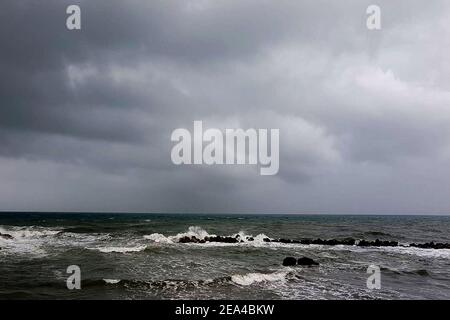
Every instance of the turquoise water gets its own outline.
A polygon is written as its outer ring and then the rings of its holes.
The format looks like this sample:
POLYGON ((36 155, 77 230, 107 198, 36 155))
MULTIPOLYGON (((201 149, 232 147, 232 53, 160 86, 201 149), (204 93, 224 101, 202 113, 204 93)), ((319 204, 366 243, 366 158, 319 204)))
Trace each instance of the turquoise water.
POLYGON ((212 299, 450 299, 450 249, 423 249, 408 247, 383 247, 333 246, 269 243, 263 241, 263 237, 296 239, 313 238, 342 238, 394 240, 406 245, 413 242, 450 242, 450 217, 424 216, 275 215, 88 214, 49 214, 2 213, 0 217, 0 233, 12 235, 12 239, 0 238, 0 299, 13 299, 212 299), (232 244, 220 243, 189 244, 177 243, 178 239, 185 235, 201 238, 213 234, 222 236, 251 235, 255 241, 232 244), (280 264, 285 256, 307 256, 319 262, 319 267, 284 267, 280 264), (68 290, 65 282, 68 276, 66 270, 69 265, 78 265, 81 270, 81 290, 68 290), (375 265, 381 267, 381 290, 371 290, 366 287, 368 265, 375 265))

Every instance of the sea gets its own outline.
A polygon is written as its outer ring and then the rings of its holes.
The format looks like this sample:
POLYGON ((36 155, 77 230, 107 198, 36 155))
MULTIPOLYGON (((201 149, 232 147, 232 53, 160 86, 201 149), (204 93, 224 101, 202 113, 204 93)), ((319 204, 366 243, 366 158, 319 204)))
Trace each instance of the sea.
POLYGON ((450 249, 424 249, 407 246, 411 243, 437 242, 450 243, 450 216, 313 215, 167 214, 47 213, 0 213, 0 233, 12 237, 0 237, 0 299, 315 299, 349 300, 355 299, 450 299, 450 249), (265 242, 263 238, 310 239, 340 239, 349 237, 357 239, 399 241, 400 247, 366 247, 343 245, 336 246, 265 242), (237 243, 178 243, 179 239, 186 236, 201 239, 212 235, 240 237, 244 241, 237 243), (282 266, 284 257, 308 257, 318 262, 319 266, 282 266), (69 277, 73 276, 70 266, 79 268, 80 288, 69 289, 67 284, 69 277), (379 268, 379 289, 367 285, 368 279, 372 274, 370 266, 379 268))

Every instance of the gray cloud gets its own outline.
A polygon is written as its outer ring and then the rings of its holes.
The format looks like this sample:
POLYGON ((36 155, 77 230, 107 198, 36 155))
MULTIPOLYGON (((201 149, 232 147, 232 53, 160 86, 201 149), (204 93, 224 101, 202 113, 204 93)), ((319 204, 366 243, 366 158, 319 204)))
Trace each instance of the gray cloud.
POLYGON ((450 16, 450 6, 447 1, 376 1, 382 7, 382 30, 371 32, 365 28, 365 10, 372 1, 279 1, 271 0, 107 1, 5 0, 0 15, 0 210, 138 211, 163 212, 384 213, 448 213, 450 125, 450 66, 446 54, 450 49, 447 26, 450 16), (175 166, 170 162, 171 131, 182 126, 192 130, 193 120, 203 120, 205 126, 221 128, 280 128, 280 173, 270 177, 259 176, 257 168, 246 166, 175 166), (65 27, 65 9, 71 3, 82 7, 82 31, 68 31, 65 27))

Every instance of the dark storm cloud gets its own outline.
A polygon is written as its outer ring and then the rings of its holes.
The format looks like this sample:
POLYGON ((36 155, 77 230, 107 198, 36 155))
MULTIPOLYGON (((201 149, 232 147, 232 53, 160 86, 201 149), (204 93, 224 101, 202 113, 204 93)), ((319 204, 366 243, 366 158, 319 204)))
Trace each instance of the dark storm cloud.
POLYGON ((2 210, 61 210, 221 212, 320 212, 389 213, 400 212, 443 213, 450 209, 446 193, 449 187, 450 125, 450 65, 447 58, 450 46, 447 28, 450 9, 447 1, 376 1, 382 7, 382 31, 370 32, 365 28, 366 8, 373 1, 279 1, 271 0, 113 1, 5 0, 0 11, 0 201, 2 210), (280 173, 275 177, 260 177, 256 168, 235 166, 211 167, 174 166, 170 159, 172 129, 183 127, 191 129, 193 120, 203 120, 206 127, 227 128, 280 128, 280 173), (77 3, 82 8, 82 31, 69 31, 65 28, 66 6, 77 3))

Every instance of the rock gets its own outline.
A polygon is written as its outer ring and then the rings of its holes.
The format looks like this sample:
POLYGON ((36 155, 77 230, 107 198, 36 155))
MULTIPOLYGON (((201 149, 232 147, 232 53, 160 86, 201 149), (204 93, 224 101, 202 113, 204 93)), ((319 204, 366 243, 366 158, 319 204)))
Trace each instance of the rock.
POLYGON ((358 246, 366 247, 370 246, 383 247, 389 246, 391 247, 398 246, 398 242, 396 241, 382 241, 378 239, 374 240, 376 241, 371 241, 361 240, 359 241, 358 246))
POLYGON ((427 276, 430 274, 426 271, 428 270, 422 269, 418 270, 417 269, 416 273, 421 276, 427 276))
POLYGON ((308 266, 313 265, 319 265, 319 263, 310 258, 306 257, 302 257, 297 260, 297 264, 300 265, 304 265, 308 266))
POLYGON ((341 239, 341 244, 344 245, 351 245, 351 246, 355 245, 356 241, 355 239, 351 238, 346 238, 342 240, 341 239))
POLYGON ((263 241, 265 242, 269 242, 272 241, 268 238, 263 238, 263 241))
POLYGON ((179 239, 180 244, 181 243, 199 243, 197 242, 201 241, 194 236, 191 237, 185 236, 179 239))
POLYGON ((0 238, 1 238, 5 239, 10 240, 15 238, 11 235, 9 234, 4 234, 0 233, 0 238))
POLYGON ((420 244, 412 243, 410 245, 411 247, 415 247, 425 249, 450 249, 450 243, 434 243, 432 240, 432 242, 420 244))
POLYGON ((295 266, 297 262, 296 258, 292 257, 286 257, 283 261, 283 266, 295 266))

